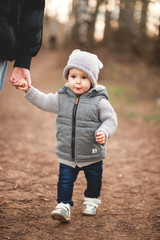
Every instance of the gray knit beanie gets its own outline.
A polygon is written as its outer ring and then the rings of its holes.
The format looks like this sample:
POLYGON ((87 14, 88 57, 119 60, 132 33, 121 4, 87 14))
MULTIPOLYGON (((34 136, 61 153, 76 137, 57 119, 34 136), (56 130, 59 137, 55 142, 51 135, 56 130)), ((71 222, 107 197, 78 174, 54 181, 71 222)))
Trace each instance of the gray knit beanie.
POLYGON ((101 61, 98 59, 97 55, 84 51, 82 51, 78 49, 77 49, 73 51, 69 57, 69 59, 65 68, 64 67, 63 75, 66 80, 68 80, 68 74, 70 69, 73 68, 79 69, 87 74, 94 88, 97 83, 99 72, 99 70, 102 69, 103 65, 101 61))

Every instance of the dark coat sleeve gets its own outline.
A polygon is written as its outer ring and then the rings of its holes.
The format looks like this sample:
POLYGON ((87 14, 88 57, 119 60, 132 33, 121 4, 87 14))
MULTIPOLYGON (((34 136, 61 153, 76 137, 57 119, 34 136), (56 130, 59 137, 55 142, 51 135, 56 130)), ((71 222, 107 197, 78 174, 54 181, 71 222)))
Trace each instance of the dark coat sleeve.
POLYGON ((21 7, 17 32, 16 53, 15 63, 14 66, 19 67, 30 69, 30 66, 32 57, 36 56, 40 48, 42 43, 43 23, 44 14, 45 0, 25 0, 24 3, 21 7))

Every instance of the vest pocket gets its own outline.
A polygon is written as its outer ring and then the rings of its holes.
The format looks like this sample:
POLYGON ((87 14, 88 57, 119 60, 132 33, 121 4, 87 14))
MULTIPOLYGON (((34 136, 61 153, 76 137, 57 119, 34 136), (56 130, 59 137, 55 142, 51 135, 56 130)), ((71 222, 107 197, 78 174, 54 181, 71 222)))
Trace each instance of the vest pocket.
POLYGON ((66 159, 68 159, 68 155, 71 156, 71 130, 68 125, 64 126, 66 125, 61 125, 57 127, 56 136, 57 141, 56 145, 56 149, 60 152, 61 152, 61 155, 66 155, 66 159))
POLYGON ((87 146, 86 145, 86 144, 82 142, 80 147, 77 146, 76 151, 75 150, 76 155, 75 157, 77 161, 93 161, 94 159, 96 160, 100 160, 105 158, 106 154, 106 144, 100 145, 102 144, 97 143, 91 144, 87 146))

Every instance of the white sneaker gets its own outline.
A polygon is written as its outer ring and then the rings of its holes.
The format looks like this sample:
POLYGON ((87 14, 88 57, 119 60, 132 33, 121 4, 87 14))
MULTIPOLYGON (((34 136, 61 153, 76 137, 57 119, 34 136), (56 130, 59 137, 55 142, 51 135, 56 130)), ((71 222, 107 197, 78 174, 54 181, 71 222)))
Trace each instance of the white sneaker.
POLYGON ((71 205, 67 203, 68 204, 65 204, 61 202, 62 203, 60 203, 56 206, 55 210, 52 211, 51 215, 52 219, 56 220, 60 220, 59 221, 64 223, 66 222, 70 222, 71 220, 71 205))
POLYGON ((96 198, 89 198, 85 197, 84 201, 83 210, 82 208, 82 213, 83 215, 92 216, 96 215, 96 209, 98 208, 98 204, 102 203, 100 202, 102 201, 96 198))

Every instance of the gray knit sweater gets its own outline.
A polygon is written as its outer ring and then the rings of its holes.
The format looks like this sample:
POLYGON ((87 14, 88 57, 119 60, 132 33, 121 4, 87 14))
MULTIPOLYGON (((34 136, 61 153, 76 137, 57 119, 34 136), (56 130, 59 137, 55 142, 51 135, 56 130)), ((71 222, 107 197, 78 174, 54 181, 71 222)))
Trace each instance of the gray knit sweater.
MULTIPOLYGON (((46 94, 33 87, 31 87, 25 94, 25 98, 31 103, 42 110, 49 112, 51 112, 57 114, 58 112, 58 93, 53 94, 53 93, 46 94)), ((108 100, 104 98, 102 98, 99 103, 99 117, 101 122, 102 122, 101 126, 97 129, 97 131, 101 130, 105 133, 107 138, 110 138, 114 133, 117 127, 117 117, 115 112, 108 100)), ((72 167, 76 167, 76 165, 80 167, 86 166, 96 162, 95 161, 75 163, 75 162, 68 161, 63 159, 58 159, 60 163, 62 163, 68 165, 72 167)), ((105 88, 104 87, 100 85, 96 85, 95 87, 97 90, 101 90, 105 88)), ((89 90, 89 91, 93 91, 93 88, 89 90)), ((68 84, 65 85, 68 87, 68 84)))

